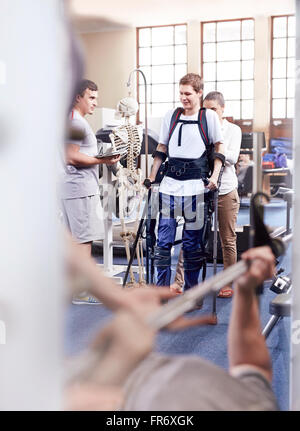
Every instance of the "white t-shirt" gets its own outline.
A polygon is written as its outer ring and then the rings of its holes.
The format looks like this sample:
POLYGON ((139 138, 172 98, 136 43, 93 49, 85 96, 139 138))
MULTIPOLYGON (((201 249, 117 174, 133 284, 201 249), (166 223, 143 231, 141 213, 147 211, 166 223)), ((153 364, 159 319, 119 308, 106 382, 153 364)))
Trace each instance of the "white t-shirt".
MULTIPOLYGON (((70 199, 96 195, 100 193, 99 186, 99 165, 94 165, 90 167, 76 167, 73 165, 66 165, 66 170, 62 178, 61 193, 61 199, 70 199)), ((71 125, 76 129, 81 131, 84 137, 82 141, 68 141, 67 144, 73 143, 80 146, 80 152, 89 156, 94 156, 98 153, 96 136, 85 118, 81 116, 79 112, 74 109, 71 114, 71 125)))
MULTIPOLYGON (((168 151, 169 157, 185 158, 194 159, 200 158, 205 150, 205 145, 201 137, 198 124, 187 124, 183 125, 182 130, 181 146, 178 146, 178 136, 181 123, 177 123, 169 143, 169 131, 172 115, 176 108, 167 112, 162 123, 160 134, 159 143, 168 146, 168 151)), ((204 189, 204 185, 202 179, 180 180, 176 180, 170 177, 164 176, 159 189, 160 192, 170 195, 181 196, 190 196, 203 193, 204 189)), ((212 110, 206 108, 206 114, 208 134, 208 138, 211 143, 224 142, 220 122, 216 113, 212 110)), ((198 111, 195 115, 189 116, 181 114, 180 119, 198 121, 198 111)))
POLYGON ((226 159, 225 166, 221 180, 221 185, 219 191, 219 195, 224 195, 229 193, 238 187, 238 182, 234 165, 237 163, 240 151, 241 141, 242 135, 240 127, 224 119, 221 127, 223 133, 224 139, 225 155, 226 159))

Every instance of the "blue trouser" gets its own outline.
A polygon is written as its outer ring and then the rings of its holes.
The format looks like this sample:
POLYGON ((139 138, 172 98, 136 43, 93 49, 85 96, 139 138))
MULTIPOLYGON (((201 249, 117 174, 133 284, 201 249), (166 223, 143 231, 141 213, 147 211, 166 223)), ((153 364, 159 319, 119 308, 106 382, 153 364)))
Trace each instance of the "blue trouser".
POLYGON ((202 195, 183 197, 185 196, 172 196, 161 193, 159 194, 160 204, 160 213, 158 231, 158 238, 154 261, 157 268, 157 286, 169 286, 171 277, 171 249, 175 241, 176 231, 176 216, 183 216, 185 221, 182 238, 182 245, 184 260, 184 272, 185 284, 184 289, 187 289, 197 284, 200 270, 203 264, 203 260, 205 257, 205 246, 207 233, 208 207, 202 195))

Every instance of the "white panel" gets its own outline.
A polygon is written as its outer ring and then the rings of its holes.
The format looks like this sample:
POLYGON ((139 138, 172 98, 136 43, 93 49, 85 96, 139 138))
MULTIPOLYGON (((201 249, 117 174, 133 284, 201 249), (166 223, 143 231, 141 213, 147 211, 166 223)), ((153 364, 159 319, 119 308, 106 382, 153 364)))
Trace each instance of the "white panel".
POLYGON ((6 81, 1 80, 0 117, 0 190, 1 200, 0 223, 1 250, 0 271, 1 275, 0 294, 0 321, 5 324, 6 344, 0 345, 0 410, 55 410, 61 407, 61 370, 63 326, 63 292, 61 232, 58 217, 56 189, 58 165, 58 150, 62 148, 67 105, 69 98, 68 84, 71 80, 66 77, 68 55, 62 15, 62 3, 58 0, 26 0, 3 0, 1 4, 0 25, 0 63, 5 65, 6 81))
MULTIPOLYGON (((290 376, 290 408, 293 410, 300 410, 300 290, 298 284, 300 277, 300 268, 299 264, 300 258, 300 247, 297 245, 300 238, 300 220, 299 216, 300 210, 300 175, 297 175, 297 168, 294 171, 294 194, 293 238, 293 243, 292 278, 293 282, 292 297, 291 335, 291 353, 290 376)), ((294 166, 299 166, 300 160, 300 83, 299 76, 300 44, 300 1, 296 0, 296 17, 297 25, 296 46, 297 70, 295 112, 294 131, 294 166)))

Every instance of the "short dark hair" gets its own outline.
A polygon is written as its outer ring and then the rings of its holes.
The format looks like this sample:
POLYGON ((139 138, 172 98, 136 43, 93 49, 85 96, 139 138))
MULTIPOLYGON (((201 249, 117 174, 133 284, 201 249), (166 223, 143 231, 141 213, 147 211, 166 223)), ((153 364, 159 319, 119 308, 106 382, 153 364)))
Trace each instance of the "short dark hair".
POLYGON ((210 91, 205 97, 203 101, 209 101, 213 100, 217 101, 218 104, 222 107, 226 106, 225 105, 225 102, 224 97, 222 93, 217 91, 210 91))
POLYGON ((90 89, 92 91, 98 91, 98 88, 96 84, 92 81, 87 79, 84 79, 80 81, 76 87, 76 90, 73 105, 73 107, 76 103, 76 99, 78 95, 82 97, 83 97, 86 90, 86 89, 90 89))
POLYGON ((198 93, 199 92, 202 90, 203 90, 203 81, 200 75, 193 73, 188 73, 180 79, 179 85, 190 85, 193 87, 194 91, 198 93))

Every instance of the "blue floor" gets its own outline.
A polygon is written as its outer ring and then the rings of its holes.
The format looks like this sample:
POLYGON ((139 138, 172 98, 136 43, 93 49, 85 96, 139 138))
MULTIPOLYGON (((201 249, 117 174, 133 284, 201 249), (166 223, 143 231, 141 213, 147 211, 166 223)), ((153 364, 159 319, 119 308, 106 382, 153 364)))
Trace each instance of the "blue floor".
MULTIPOLYGON (((160 352, 171 354, 193 354, 200 355, 205 358, 224 368, 228 368, 228 361, 226 345, 226 339, 232 300, 217 298, 217 307, 218 324, 214 326, 197 327, 178 332, 162 332, 158 334, 155 349, 160 352)), ((87 346, 94 336, 112 316, 111 312, 103 306, 83 306, 69 305, 66 315, 65 350, 68 355, 73 355, 79 352, 87 346)), ((289 405, 289 350, 290 318, 284 318, 275 326, 267 340, 273 364, 273 387, 281 410, 287 410, 289 405)), ((274 227, 285 225, 285 216, 286 212, 285 203, 280 200, 274 200, 265 211, 265 222, 274 227)), ((269 303, 276 295, 265 285, 264 293, 260 298, 260 304, 262 327, 266 324, 270 317, 269 310, 269 303)), ((249 224, 249 208, 246 206, 240 209, 238 220, 238 225, 249 224)), ((190 318, 198 314, 210 313, 212 309, 211 298, 206 298, 203 309, 189 313, 190 318)), ((285 269, 284 273, 288 275, 291 271, 290 248, 279 266, 285 269)), ((172 262, 172 266, 175 271, 178 249, 177 245, 172 262)), ((209 265, 207 276, 212 275, 213 269, 209 265)), ((220 264, 218 270, 223 269, 220 264)))

